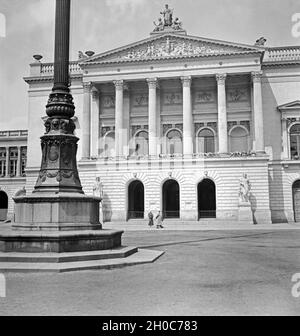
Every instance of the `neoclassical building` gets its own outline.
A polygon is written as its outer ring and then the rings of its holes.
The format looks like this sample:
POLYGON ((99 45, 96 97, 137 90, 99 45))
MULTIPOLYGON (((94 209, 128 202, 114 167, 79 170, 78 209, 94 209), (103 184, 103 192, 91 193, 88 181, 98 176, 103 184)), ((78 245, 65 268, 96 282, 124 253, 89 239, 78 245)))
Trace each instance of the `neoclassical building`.
MULTIPOLYGON (((251 185, 250 196, 251 209, 255 223, 290 222, 300 219, 300 160, 300 46, 268 48, 262 38, 252 45, 229 42, 188 35, 179 21, 164 13, 164 17, 146 39, 99 54, 79 52, 79 59, 70 63, 71 88, 76 108, 76 134, 80 139, 77 158, 80 176, 85 192, 90 195, 96 177, 100 176, 104 190, 103 208, 105 221, 123 221, 146 218, 149 211, 162 211, 165 218, 180 219, 187 222, 215 218, 220 220, 237 221, 239 206, 239 180, 246 173, 251 185)), ((44 132, 45 107, 53 80, 53 63, 43 63, 41 57, 35 56, 35 62, 30 65, 30 75, 24 79, 29 85, 29 121, 26 189, 29 193, 35 184, 41 160, 40 137, 44 132)))

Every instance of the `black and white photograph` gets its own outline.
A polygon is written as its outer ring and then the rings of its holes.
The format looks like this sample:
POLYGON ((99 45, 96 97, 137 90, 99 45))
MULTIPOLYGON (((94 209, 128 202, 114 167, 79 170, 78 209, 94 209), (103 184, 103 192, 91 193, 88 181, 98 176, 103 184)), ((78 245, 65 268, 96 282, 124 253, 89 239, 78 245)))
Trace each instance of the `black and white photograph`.
POLYGON ((0 0, 0 316, 85 316, 98 317, 97 335, 120 333, 126 334, 200 332, 200 316, 300 316, 300 0, 19 0, 0 0), (144 323, 135 322, 134 317, 147 318, 144 323), (120 317, 127 318, 126 323, 118 322, 120 317))

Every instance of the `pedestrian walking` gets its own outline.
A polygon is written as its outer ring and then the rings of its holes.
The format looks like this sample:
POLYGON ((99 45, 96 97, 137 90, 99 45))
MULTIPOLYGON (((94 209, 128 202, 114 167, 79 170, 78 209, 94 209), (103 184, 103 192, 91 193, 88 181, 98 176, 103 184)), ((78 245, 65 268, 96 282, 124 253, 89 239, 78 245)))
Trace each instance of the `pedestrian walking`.
POLYGON ((154 219, 153 221, 154 217, 154 216, 151 210, 148 214, 149 221, 148 224, 150 228, 153 227, 154 223, 154 219))
POLYGON ((156 227, 157 229, 161 228, 165 228, 162 226, 162 217, 160 211, 159 211, 155 219, 156 219, 156 227))

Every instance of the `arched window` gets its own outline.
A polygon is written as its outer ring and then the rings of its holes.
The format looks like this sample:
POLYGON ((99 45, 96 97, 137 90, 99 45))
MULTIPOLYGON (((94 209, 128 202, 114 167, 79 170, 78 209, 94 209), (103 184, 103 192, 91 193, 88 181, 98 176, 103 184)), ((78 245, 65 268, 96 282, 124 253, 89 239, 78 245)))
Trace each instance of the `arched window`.
POLYGON ((237 126, 232 129, 229 133, 229 137, 230 149, 231 152, 248 152, 249 150, 249 134, 247 130, 243 127, 237 126))
POLYGON ((167 134, 167 154, 182 154, 183 147, 182 144, 182 135, 180 131, 176 130, 170 130, 167 134))
POLYGON ((300 159, 299 158, 300 148, 300 124, 294 124, 290 129, 290 149, 291 159, 296 160, 300 159))
POLYGON ((198 152, 201 153, 214 153, 215 151, 215 139, 213 131, 207 128, 203 128, 198 134, 197 140, 198 142, 198 152))
POLYGON ((115 132, 110 132, 106 134, 104 142, 104 156, 107 157, 111 157, 115 156, 115 132))
POLYGON ((148 132, 146 131, 141 131, 137 133, 135 137, 135 155, 148 155, 149 151, 148 132))

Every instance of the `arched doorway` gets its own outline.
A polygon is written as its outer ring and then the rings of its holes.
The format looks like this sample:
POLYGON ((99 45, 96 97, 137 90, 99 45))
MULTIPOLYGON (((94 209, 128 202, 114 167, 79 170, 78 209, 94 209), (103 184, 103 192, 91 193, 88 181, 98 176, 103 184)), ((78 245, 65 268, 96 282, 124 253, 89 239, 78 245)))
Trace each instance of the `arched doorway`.
POLYGON ((8 197, 6 193, 4 191, 0 190, 0 221, 3 221, 7 220, 8 202, 8 197))
POLYGON ((137 180, 132 182, 131 182, 128 188, 128 219, 133 219, 144 218, 144 186, 142 182, 137 180))
POLYGON ((163 218, 179 218, 180 216, 180 190, 178 182, 172 179, 171 179, 167 181, 166 181, 163 186, 163 218))
POLYGON ((199 183, 198 186, 198 215, 199 219, 202 218, 216 218, 216 190, 215 185, 213 181, 209 179, 205 179, 199 183))
POLYGON ((293 196, 293 200, 294 218, 295 222, 300 222, 300 180, 298 180, 294 182, 292 188, 293 196))

